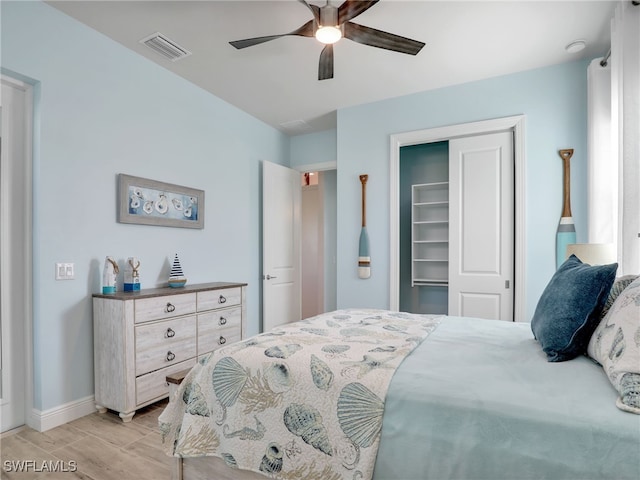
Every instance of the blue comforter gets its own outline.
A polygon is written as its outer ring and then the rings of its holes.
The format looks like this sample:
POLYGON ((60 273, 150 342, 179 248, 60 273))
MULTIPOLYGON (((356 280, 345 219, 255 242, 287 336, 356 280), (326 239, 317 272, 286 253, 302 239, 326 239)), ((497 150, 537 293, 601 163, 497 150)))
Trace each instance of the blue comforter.
POLYGON ((555 480, 624 479, 638 480, 640 476, 640 416, 622 412, 615 405, 617 395, 601 367, 585 357, 562 363, 549 363, 531 333, 530 325, 468 318, 447 317, 429 337, 407 357, 392 379, 386 400, 381 440, 374 472, 374 480, 442 480, 446 479, 491 480, 551 479, 555 480))

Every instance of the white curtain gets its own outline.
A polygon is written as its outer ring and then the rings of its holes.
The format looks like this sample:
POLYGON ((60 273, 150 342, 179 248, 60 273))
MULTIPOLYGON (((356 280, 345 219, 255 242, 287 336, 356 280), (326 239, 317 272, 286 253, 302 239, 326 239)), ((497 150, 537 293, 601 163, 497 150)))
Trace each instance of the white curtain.
POLYGON ((611 55, 609 60, 610 70, 610 109, 606 108, 607 69, 599 67, 599 61, 594 61, 588 69, 589 94, 589 243, 616 243, 619 267, 618 275, 640 273, 640 6, 634 6, 629 0, 618 3, 611 25, 611 55))
POLYGON ((592 61, 587 69, 588 85, 588 214, 589 218, 588 243, 609 244, 617 244, 618 218, 618 163, 612 152, 611 85, 611 72, 610 63, 602 64, 603 58, 599 58, 592 61))

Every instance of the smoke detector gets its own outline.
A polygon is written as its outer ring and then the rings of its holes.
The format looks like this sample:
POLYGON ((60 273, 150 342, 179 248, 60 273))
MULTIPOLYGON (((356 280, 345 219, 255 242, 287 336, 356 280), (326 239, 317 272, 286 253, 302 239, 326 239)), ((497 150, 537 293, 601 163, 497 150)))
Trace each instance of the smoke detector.
POLYGON ((572 42, 565 46, 565 48, 566 52, 571 53, 576 53, 582 51, 586 46, 586 42, 583 40, 577 40, 572 42))

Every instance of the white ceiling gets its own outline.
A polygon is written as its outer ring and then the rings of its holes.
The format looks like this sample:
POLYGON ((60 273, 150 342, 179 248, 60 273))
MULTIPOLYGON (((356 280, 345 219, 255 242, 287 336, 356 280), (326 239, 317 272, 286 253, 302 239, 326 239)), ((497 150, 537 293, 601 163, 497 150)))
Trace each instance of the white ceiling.
MULTIPOLYGON (((291 135, 334 128, 337 109, 460 83, 606 54, 609 48, 609 25, 616 3, 612 1, 423 1, 383 0, 353 20, 357 23, 425 42, 426 46, 416 57, 363 45, 344 39, 334 46, 334 79, 317 81, 318 60, 322 45, 312 38, 289 36, 237 51, 228 41, 290 32, 311 19, 311 12, 297 0, 223 1, 53 1, 48 3, 89 26, 263 121, 291 135), (193 54, 175 63, 168 60, 138 42, 154 32, 160 32, 193 54), (585 40, 588 46, 581 53, 568 54, 563 47, 577 39, 585 40)), ((323 6, 323 0, 308 1, 323 6)), ((337 7, 343 0, 331 0, 337 7)))

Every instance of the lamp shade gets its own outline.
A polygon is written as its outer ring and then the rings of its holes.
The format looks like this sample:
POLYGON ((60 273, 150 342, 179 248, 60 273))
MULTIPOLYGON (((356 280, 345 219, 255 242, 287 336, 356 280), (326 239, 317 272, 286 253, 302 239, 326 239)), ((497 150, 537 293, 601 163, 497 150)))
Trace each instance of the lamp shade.
POLYGON ((615 263, 617 259, 616 249, 613 243, 605 244, 585 243, 587 244, 568 244, 566 250, 566 258, 570 257, 573 254, 577 256, 582 262, 592 265, 602 265, 615 263))

